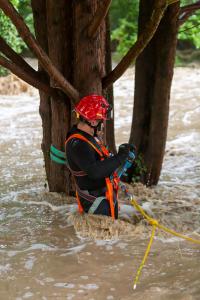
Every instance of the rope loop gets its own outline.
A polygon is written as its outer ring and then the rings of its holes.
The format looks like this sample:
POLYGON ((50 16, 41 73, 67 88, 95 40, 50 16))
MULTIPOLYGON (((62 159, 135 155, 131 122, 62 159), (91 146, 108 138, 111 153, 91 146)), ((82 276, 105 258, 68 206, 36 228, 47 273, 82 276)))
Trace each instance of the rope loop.
POLYGON ((153 226, 158 227, 159 224, 157 220, 152 218, 149 218, 148 220, 149 224, 153 226))

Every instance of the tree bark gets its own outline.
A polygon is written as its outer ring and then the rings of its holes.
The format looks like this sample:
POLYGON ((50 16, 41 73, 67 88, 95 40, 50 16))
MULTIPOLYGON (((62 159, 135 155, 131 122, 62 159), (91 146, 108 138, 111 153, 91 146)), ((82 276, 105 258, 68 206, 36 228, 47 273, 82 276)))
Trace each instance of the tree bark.
POLYGON ((102 30, 104 33, 104 40, 105 38, 105 22, 102 23, 97 34, 94 39, 89 38, 87 33, 88 31, 88 26, 97 8, 97 4, 100 1, 94 0, 87 0, 83 1, 80 0, 73 1, 73 39, 74 45, 74 74, 73 83, 76 89, 79 89, 81 97, 90 94, 102 94, 102 86, 101 81, 102 77, 105 73, 105 58, 102 54, 102 49, 101 45, 102 39, 102 30))
POLYGON ((97 32, 97 31, 101 24, 104 20, 107 14, 112 1, 113 0, 103 0, 103 2, 100 2, 100 3, 96 11, 92 21, 91 22, 88 29, 88 35, 90 38, 94 38, 97 32))
MULTIPOLYGON (((112 112, 111 117, 110 119, 106 121, 105 134, 105 138, 106 144, 111 152, 116 153, 115 133, 114 126, 114 100, 113 89, 113 85, 110 85, 107 89, 103 90, 103 93, 105 97, 108 101, 109 103, 112 107, 112 112)), ((106 45, 105 49, 106 55, 106 74, 110 73, 112 69, 112 63, 111 48, 110 29, 110 25, 109 16, 107 16, 106 21, 106 45)))
MULTIPOLYGON (((141 180, 148 185, 154 185, 158 182, 162 166, 163 159, 167 135, 169 108, 170 91, 173 74, 176 47, 179 9, 179 3, 173 5, 168 8, 163 19, 160 24, 158 29, 155 35, 149 44, 138 58, 136 62, 135 91, 133 117, 131 134, 130 138, 130 142, 136 144, 139 153, 143 155, 145 164, 147 168, 146 176, 141 180)), ((141 0, 140 4, 139 27, 139 35, 143 28, 151 13, 152 1, 148 2, 141 0)))
MULTIPOLYGON (((51 162, 50 157, 51 135, 51 105, 50 96, 40 90, 39 89, 40 99, 40 105, 39 110, 42 121, 43 136, 41 146, 43 152, 45 168, 47 181, 50 189, 51 183, 51 162)), ((43 50, 48 54, 47 28, 46 13, 46 0, 31 0, 31 4, 33 13, 34 21, 34 25, 36 38, 40 44, 43 50)), ((44 70, 39 62, 38 67, 42 77, 50 84, 50 80, 48 74, 44 70)))
MULTIPOLYGON (((69 81, 71 81, 72 67, 72 63, 71 59, 72 55, 71 45, 70 41, 72 40, 72 25, 70 20, 71 10, 70 1, 66 6, 66 0, 61 0, 57 1, 51 0, 46 0, 47 4, 47 31, 49 51, 49 55, 50 59, 56 67, 64 76, 69 81)), ((51 102, 51 142, 58 150, 64 151, 64 144, 67 133, 70 127, 71 121, 70 115, 71 111, 70 99, 65 94, 60 97, 69 101, 58 101, 52 97, 51 102)), ((51 176, 49 182, 50 191, 54 191, 61 192, 66 191, 69 195, 70 189, 69 171, 68 171, 66 166, 60 165, 52 161, 51 164, 51 176)), ((53 88, 56 83, 51 79, 51 85, 53 88)))

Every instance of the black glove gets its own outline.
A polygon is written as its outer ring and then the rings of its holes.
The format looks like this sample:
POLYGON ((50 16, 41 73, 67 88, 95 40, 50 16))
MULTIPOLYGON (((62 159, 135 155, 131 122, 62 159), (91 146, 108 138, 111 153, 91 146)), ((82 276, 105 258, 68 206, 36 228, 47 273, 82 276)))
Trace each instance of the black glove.
POLYGON ((137 149, 135 145, 134 144, 130 144, 130 151, 134 153, 136 153, 137 149))
POLYGON ((123 143, 125 144, 121 144, 119 147, 118 153, 118 157, 120 161, 120 163, 124 163, 125 161, 128 157, 131 145, 127 143, 123 143))

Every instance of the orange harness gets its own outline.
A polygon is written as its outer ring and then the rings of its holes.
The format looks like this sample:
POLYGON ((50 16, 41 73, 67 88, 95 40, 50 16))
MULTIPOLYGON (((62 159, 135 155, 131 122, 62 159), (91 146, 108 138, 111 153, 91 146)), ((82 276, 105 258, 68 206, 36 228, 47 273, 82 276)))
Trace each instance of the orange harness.
MULTIPOLYGON (((119 178, 116 173, 114 173, 112 181, 111 180, 109 177, 105 178, 106 184, 106 199, 108 200, 110 207, 111 212, 111 216, 114 220, 115 219, 114 198, 114 190, 116 193, 116 198, 118 193, 118 188, 119 178)), ((86 142, 98 153, 102 161, 103 159, 104 161, 105 157, 109 157, 109 152, 106 147, 102 145, 99 142, 98 145, 100 147, 95 146, 92 142, 87 139, 87 138, 80 134, 73 134, 66 140, 65 145, 72 139, 75 138, 77 138, 86 142)), ((80 213, 83 213, 83 208, 81 204, 77 189, 76 190, 76 196, 80 213)), ((72 173, 74 172, 71 169, 72 173)))

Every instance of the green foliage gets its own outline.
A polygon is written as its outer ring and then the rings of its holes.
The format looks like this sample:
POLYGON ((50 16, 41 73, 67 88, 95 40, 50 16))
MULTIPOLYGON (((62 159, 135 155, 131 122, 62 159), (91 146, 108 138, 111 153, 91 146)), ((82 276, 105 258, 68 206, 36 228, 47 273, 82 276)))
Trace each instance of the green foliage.
MULTIPOLYGON (((15 27, 11 22, 9 18, 1 11, 0 12, 0 34, 11 47, 18 53, 20 53, 21 49, 21 42, 19 37, 18 36, 17 31, 15 27)), ((6 69, 2 68, 0 68, 0 76, 4 76, 7 75, 8 71, 6 69)), ((11 1, 15 7, 17 7, 19 3, 19 0, 13 0, 11 1)))
POLYGON ((133 44, 136 40, 137 36, 137 26, 138 16, 139 4, 139 0, 126 0, 128 1, 120 0, 114 0, 111 7, 111 27, 112 31, 111 38, 116 44, 117 46, 116 50, 121 56, 125 54, 133 44))
POLYGON ((194 48, 199 49, 200 47, 200 11, 198 11, 193 15, 180 27, 178 37, 179 40, 189 42, 194 48))
POLYGON ((133 170, 132 175, 132 181, 133 183, 141 181, 141 178, 146 174, 147 170, 146 166, 145 166, 142 154, 138 154, 134 162, 133 170))
POLYGON ((132 183, 141 182, 144 177, 145 176, 147 172, 147 168, 146 168, 142 154, 141 153, 137 155, 136 158, 133 163, 131 167, 127 170, 125 174, 122 175, 121 180, 124 182, 132 183))
MULTIPOLYGON (((8 45, 12 47, 12 49, 18 53, 20 53, 28 48, 19 36, 17 31, 15 27, 7 16, 1 11, 0 12, 0 36, 2 36, 8 44, 8 45)), ((30 29, 32 33, 34 33, 33 18, 30 0, 11 0, 12 3, 19 12, 25 21, 27 25, 30 29)), ((0 67, 0 76, 4 76, 8 74, 8 70, 4 69, 5 68, 0 67)))
POLYGON ((23 18, 26 24, 29 28, 32 34, 34 34, 33 16, 32 11, 31 4, 30 0, 21 0, 19 1, 18 10, 20 14, 23 18))
MULTIPOLYGON (((192 16, 179 28, 179 32, 178 37, 179 41, 185 44, 186 46, 189 45, 189 47, 199 49, 200 47, 200 10, 196 10, 192 16)), ((196 0, 181 0, 181 7, 184 7, 185 5, 189 5, 193 4, 197 2, 196 0)))
MULTIPOLYGON (((32 34, 34 35, 34 27, 33 16, 32 12, 31 1, 29 0, 21 0, 19 1, 18 10, 20 14, 23 18, 26 24, 29 28, 32 34)), ((32 55, 29 49, 26 44, 22 41, 21 52, 28 56, 32 55)))
MULTIPOLYGON (((127 53, 127 52, 136 40, 137 36, 137 25, 139 10, 139 0, 113 0, 110 12, 112 34, 111 35, 112 41, 117 53, 116 57, 121 57, 127 53)), ((187 47, 189 45, 194 48, 199 49, 200 47, 200 10, 197 10, 185 23, 185 24, 180 27, 178 37, 179 41, 187 47)), ((181 6, 189 5, 197 2, 195 0, 181 0, 181 6)))
POLYGON ((131 46, 133 45, 137 38, 137 24, 126 20, 127 19, 121 19, 119 25, 119 27, 113 31, 111 37, 113 41, 117 41, 117 52, 122 55, 125 55, 131 46))

